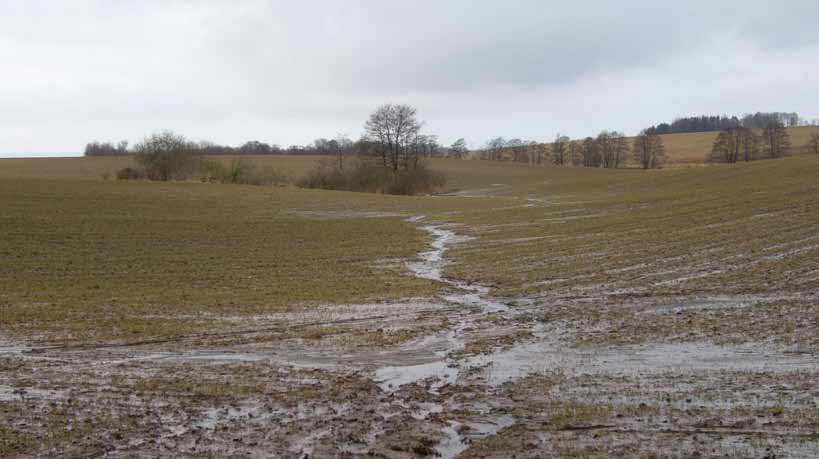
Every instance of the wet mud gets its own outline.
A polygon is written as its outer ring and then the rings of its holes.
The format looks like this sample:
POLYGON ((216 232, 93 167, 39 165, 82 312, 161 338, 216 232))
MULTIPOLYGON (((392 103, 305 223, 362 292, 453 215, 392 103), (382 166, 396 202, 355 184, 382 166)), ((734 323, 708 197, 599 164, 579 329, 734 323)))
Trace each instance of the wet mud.
MULTIPOLYGON (((421 216, 409 220, 431 236, 430 248, 404 264, 411 275, 441 283, 440 296, 387 305, 328 306, 297 314, 236 319, 264 324, 314 323, 295 336, 272 330, 216 339, 205 338, 183 348, 174 343, 84 348, 36 348, 0 335, 0 455, 7 457, 221 457, 344 458, 367 457, 407 458, 530 457, 819 457, 819 360, 814 352, 796 352, 777 343, 754 341, 733 345, 695 338, 628 343, 587 340, 584 334, 615 335, 611 323, 588 326, 585 315, 595 300, 562 298, 494 298, 490 288, 446 277, 447 250, 458 244, 475 243, 452 226, 426 223, 421 216)), ((751 309, 771 298, 736 297, 639 300, 630 305, 631 320, 711 309, 751 309)))

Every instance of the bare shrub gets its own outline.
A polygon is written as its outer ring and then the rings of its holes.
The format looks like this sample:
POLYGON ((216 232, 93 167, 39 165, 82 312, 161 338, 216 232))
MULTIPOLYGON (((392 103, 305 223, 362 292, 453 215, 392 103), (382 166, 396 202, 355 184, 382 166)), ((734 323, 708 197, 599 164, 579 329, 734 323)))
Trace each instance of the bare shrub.
POLYGON ((270 185, 287 183, 291 181, 287 176, 281 173, 271 166, 257 167, 254 165, 251 173, 246 176, 244 183, 252 185, 270 185))
POLYGON ((147 177, 144 171, 136 168, 129 167, 125 167, 116 172, 116 176, 117 180, 142 180, 147 178, 147 177))
POLYGON ((401 170, 392 180, 387 182, 383 192, 387 194, 402 195, 413 195, 429 193, 442 189, 445 184, 445 179, 443 175, 434 171, 424 164, 420 164, 413 169, 401 170))
POLYGON ((111 142, 102 142, 94 141, 87 144, 84 151, 84 156, 105 156, 128 155, 128 142, 124 140, 115 145, 111 142))
POLYGON ((656 132, 656 128, 650 128, 640 132, 640 134, 634 139, 633 148, 633 154, 636 161, 642 169, 661 168, 665 160, 665 151, 662 139, 656 132))
POLYGON ((358 159, 343 169, 338 168, 334 162, 329 160, 319 160, 312 171, 297 183, 300 187, 336 190, 378 192, 383 183, 386 172, 381 165, 372 160, 358 159))
POLYGON ((768 124, 763 130, 761 137, 762 139, 763 151, 768 158, 779 158, 789 154, 791 146, 790 137, 786 129, 782 123, 774 121, 768 124))
POLYGON ((569 137, 557 133, 555 140, 550 146, 551 156, 552 162, 556 165, 562 166, 566 164, 567 160, 568 146, 570 141, 569 137))
POLYGON ((809 141, 809 145, 811 149, 814 153, 819 154, 819 132, 817 132, 812 134, 809 141))
POLYGON ((588 137, 582 141, 578 141, 576 145, 570 148, 575 150, 572 154, 572 162, 585 167, 606 168, 617 168, 625 166, 629 149, 629 145, 623 133, 615 131, 602 131, 596 138, 588 137))
POLYGON ((320 160, 312 171, 300 180, 297 185, 306 188, 367 192, 406 195, 410 195, 434 192, 444 186, 445 180, 442 174, 433 171, 422 162, 412 168, 395 171, 385 168, 377 160, 362 158, 350 163, 342 170, 332 161, 320 160))
POLYGON ((714 140, 711 153, 708 159, 712 162, 735 163, 739 160, 741 148, 741 132, 739 128, 731 128, 722 130, 714 140))
POLYGON ((466 140, 463 138, 458 138, 450 147, 450 156, 457 159, 462 159, 466 156, 469 151, 466 140))
POLYGON ((201 181, 231 184, 262 185, 268 185, 287 182, 287 178, 269 166, 260 168, 252 161, 246 157, 234 156, 227 165, 214 160, 203 160, 200 166, 201 172, 201 181))
POLYGON ((164 181, 189 179, 201 169, 202 163, 201 157, 195 153, 194 145, 183 137, 170 131, 165 131, 150 136, 134 147, 137 162, 143 167, 148 178, 152 180, 164 181))
MULTIPOLYGON (((341 160, 337 162, 325 160, 319 161, 314 169, 297 183, 301 187, 408 195, 431 192, 443 186, 444 182, 443 176, 430 170, 425 163, 425 159, 437 155, 439 148, 436 137, 420 134, 423 123, 417 120, 415 108, 405 105, 386 104, 377 108, 370 116, 365 125, 367 135, 359 144, 359 158, 351 164, 344 164, 341 160)), ((323 140, 322 145, 328 142, 323 140)))

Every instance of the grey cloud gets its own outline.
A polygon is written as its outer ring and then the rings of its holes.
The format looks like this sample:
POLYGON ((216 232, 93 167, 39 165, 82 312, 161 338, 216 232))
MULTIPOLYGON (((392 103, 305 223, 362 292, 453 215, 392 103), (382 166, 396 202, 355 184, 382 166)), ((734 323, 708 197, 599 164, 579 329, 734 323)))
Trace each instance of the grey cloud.
POLYGON ((539 139, 550 138, 558 131, 584 136, 605 128, 634 131, 649 123, 691 113, 730 113, 757 110, 794 110, 813 117, 819 83, 802 75, 815 75, 819 38, 813 23, 819 8, 814 1, 796 1, 781 5, 761 1, 691 2, 623 1, 415 1, 411 2, 359 1, 268 2, 264 1, 17 1, 0 4, 0 151, 78 151, 87 140, 128 138, 133 141, 154 129, 171 128, 190 136, 234 144, 252 137, 283 144, 300 143, 341 132, 357 135, 369 110, 385 100, 417 104, 429 127, 447 141, 464 135, 476 143, 494 135, 539 139), (776 100, 787 106, 769 107, 776 100))

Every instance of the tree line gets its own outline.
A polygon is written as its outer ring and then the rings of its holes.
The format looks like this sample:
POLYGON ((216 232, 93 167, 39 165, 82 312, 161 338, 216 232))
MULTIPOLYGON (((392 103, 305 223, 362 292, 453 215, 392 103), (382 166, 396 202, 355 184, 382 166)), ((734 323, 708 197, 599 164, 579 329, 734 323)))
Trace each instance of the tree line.
MULTIPOLYGON (((741 161, 750 161, 760 159, 769 159, 780 158, 790 154, 791 146, 790 137, 785 126, 781 121, 772 120, 758 133, 750 128, 742 126, 728 128, 721 130, 714 141, 709 159, 713 162, 734 163, 741 161)), ((819 144, 819 134, 814 133, 811 138, 811 144, 819 144)), ((814 150, 819 154, 819 146, 815 146, 814 150)))
POLYGON ((135 157, 138 167, 126 167, 117 171, 117 178, 123 180, 133 180, 144 179, 156 181, 187 180, 198 180, 208 182, 263 185, 284 181, 282 177, 271 168, 258 168, 244 156, 236 155, 228 162, 205 158, 203 143, 192 142, 181 135, 168 131, 162 131, 148 136, 129 150, 135 157))
MULTIPOLYGON (((374 111, 364 125, 364 133, 355 141, 343 134, 332 138, 319 138, 307 145, 290 147, 285 150, 274 144, 253 140, 236 147, 223 146, 207 141, 193 142, 171 133, 161 133, 145 139, 154 141, 174 139, 176 152, 184 152, 188 157, 284 154, 302 154, 332 156, 332 160, 323 164, 321 173, 314 174, 313 186, 343 188, 341 177, 346 174, 345 164, 348 159, 377 158, 383 170, 395 177, 416 169, 422 169, 424 159, 435 157, 464 158, 474 156, 487 160, 599 168, 621 168, 632 162, 644 169, 661 168, 667 159, 661 135, 665 132, 658 127, 647 128, 630 140, 622 132, 603 130, 597 136, 574 140, 558 133, 552 142, 540 143, 532 140, 493 138, 471 155, 465 139, 459 138, 449 146, 440 145, 437 136, 422 132, 423 123, 418 121, 415 107, 387 104, 374 111)), ((712 162, 733 162, 782 157, 789 154, 791 145, 786 126, 798 123, 798 114, 773 112, 747 115, 741 119, 722 117, 694 117, 683 119, 722 127, 706 159, 712 162), (749 127, 767 121, 764 127, 760 129, 749 127)), ((140 154, 145 158, 146 141, 129 148, 127 141, 116 143, 94 141, 86 145, 85 156, 140 154)), ((146 166, 144 172, 161 180, 176 179, 156 168, 146 166)), ((809 147, 819 154, 819 133, 814 133, 810 141, 809 147)), ((182 170, 182 167, 172 165, 172 169, 182 170)))
MULTIPOLYGON (((330 140, 322 138, 299 150, 331 157, 318 161, 317 168, 296 183, 304 187, 403 194, 414 194, 434 191, 444 185, 444 177, 428 168, 426 162, 428 158, 440 154, 443 149, 438 143, 436 136, 422 132, 423 123, 418 120, 415 107, 387 104, 375 110, 364 124, 365 132, 359 140, 354 142, 343 135, 330 140)), ((132 153, 135 157, 136 167, 125 167, 117 172, 117 179, 130 180, 144 179, 157 181, 196 180, 243 184, 268 184, 280 181, 281 177, 269 168, 260 170, 245 154, 271 154, 272 150, 269 145, 256 141, 248 142, 235 150, 208 142, 193 142, 169 130, 150 135, 129 149, 124 141, 111 150, 108 143, 91 142, 85 151, 88 156, 132 153), (232 155, 228 164, 225 159, 207 158, 208 155, 232 155)), ((465 148, 465 141, 461 139, 453 144, 457 148, 465 148)))
MULTIPOLYGON (((573 140, 558 133, 552 143, 540 143, 516 139, 506 140, 500 137, 488 141, 483 149, 477 151, 481 159, 539 164, 547 162, 560 166, 572 166, 606 168, 623 168, 629 159, 641 169, 661 168, 666 160, 666 152, 660 132, 655 126, 642 131, 629 142, 623 133, 615 131, 604 131, 596 136, 573 140)), ((710 162, 733 163, 743 161, 780 158, 789 155, 792 147, 787 127, 781 120, 772 119, 760 129, 740 126, 727 127, 719 131, 706 158, 710 162)), ((808 149, 819 155, 819 131, 810 135, 808 149)))
POLYGON ((550 163, 560 166, 568 166, 602 168, 623 168, 631 157, 640 167, 647 169, 662 167, 665 160, 665 148, 656 128, 650 128, 642 131, 630 142, 622 132, 604 130, 596 136, 573 140, 566 136, 557 133, 553 142, 541 143, 516 139, 506 140, 501 136, 488 141, 485 147, 477 152, 482 159, 488 160, 520 162, 534 164, 550 163))
POLYGON ((102 142, 94 141, 87 144, 84 151, 84 156, 107 156, 126 155, 131 153, 128 148, 128 141, 123 140, 115 145, 111 142, 102 142))
MULTIPOLYGON (((211 141, 205 140, 197 142, 186 140, 188 149, 200 155, 217 155, 221 156, 242 155, 329 155, 336 156, 344 154, 348 155, 355 151, 366 150, 370 141, 365 135, 355 141, 345 135, 339 135, 333 138, 318 138, 306 145, 292 145, 287 148, 257 140, 248 141, 237 147, 217 144, 211 141)), ((416 147, 427 157, 439 157, 452 155, 460 158, 467 151, 465 139, 460 139, 449 148, 440 145, 436 135, 419 134, 418 138, 414 139, 416 147)), ((136 150, 129 146, 128 141, 124 140, 116 143, 108 141, 93 141, 86 144, 84 151, 84 156, 115 156, 136 154, 136 150)))
POLYGON ((356 155, 346 159, 341 153, 332 161, 320 161, 311 173, 298 182, 302 187, 355 191, 364 191, 394 194, 414 194, 431 192, 442 187, 445 180, 442 175, 432 171, 426 164, 427 159, 441 154, 442 148, 438 143, 437 136, 422 133, 424 123, 418 120, 416 108, 406 105, 384 104, 371 113, 364 125, 364 133, 356 145, 352 145, 356 155))
POLYGON ((654 127, 658 134, 687 133, 717 131, 736 128, 763 129, 772 123, 780 123, 787 127, 794 127, 808 124, 806 120, 802 120, 797 113, 773 112, 758 112, 753 114, 746 114, 741 117, 733 116, 729 117, 724 115, 720 116, 708 115, 685 117, 678 118, 670 123, 660 123, 654 127))

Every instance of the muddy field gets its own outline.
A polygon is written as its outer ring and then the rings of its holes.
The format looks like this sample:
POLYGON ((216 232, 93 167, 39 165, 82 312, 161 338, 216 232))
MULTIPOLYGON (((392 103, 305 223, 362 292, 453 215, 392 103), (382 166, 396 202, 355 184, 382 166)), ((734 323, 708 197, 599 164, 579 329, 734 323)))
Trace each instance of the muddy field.
MULTIPOLYGON (((757 457, 819 458, 819 263, 819 217, 814 196, 773 200, 728 212, 709 198, 675 194, 665 189, 637 196, 602 197, 594 186, 582 193, 559 185, 552 189, 539 177, 517 185, 493 182, 450 196, 364 205, 359 201, 344 207, 300 206, 287 211, 287 216, 350 229, 348 221, 409 232, 408 254, 396 248, 388 256, 368 255, 362 262, 379 274, 357 302, 326 302, 320 289, 309 306, 197 311, 186 306, 185 313, 207 325, 159 333, 100 333, 97 338, 65 336, 47 317, 23 315, 19 298, 6 293, 0 302, 18 320, 0 327, 0 457, 239 457, 326 458, 757 457), (667 210, 666 192, 684 209, 702 208, 688 225, 653 213, 634 227, 623 213, 667 210), (747 231, 769 227, 783 222, 778 239, 738 238, 747 231), (673 234, 645 239, 633 235, 654 224, 679 227, 673 234), (594 229, 604 224, 617 229, 617 238, 603 242, 594 229), (378 295, 378 282, 396 282, 400 295, 378 295), (653 253, 639 244, 664 238, 669 242, 653 253)), ((817 187, 809 180, 819 162, 795 164, 783 186, 761 189, 772 197, 817 187)), ((149 323, 182 319, 178 310, 136 311, 149 323)), ((91 324, 103 309, 78 309, 62 323, 91 324)), ((611 191, 611 177, 602 177, 602 186, 611 191)), ((331 289, 345 282, 334 278, 331 289)))

